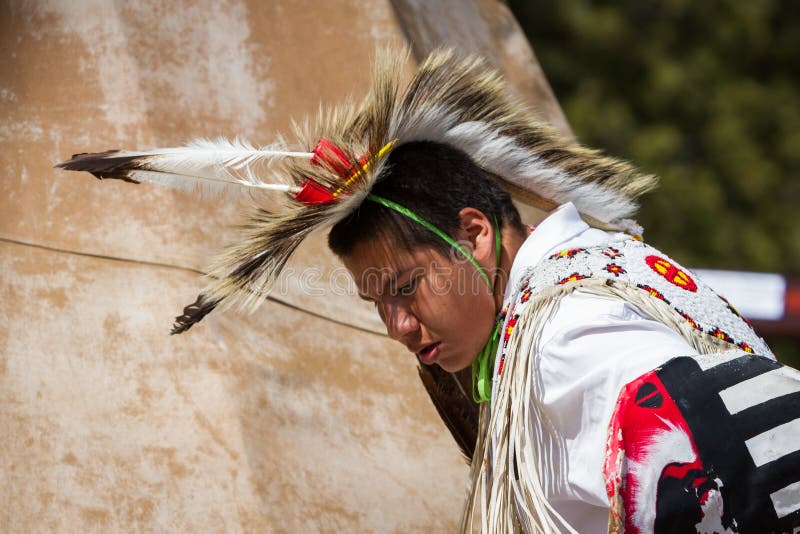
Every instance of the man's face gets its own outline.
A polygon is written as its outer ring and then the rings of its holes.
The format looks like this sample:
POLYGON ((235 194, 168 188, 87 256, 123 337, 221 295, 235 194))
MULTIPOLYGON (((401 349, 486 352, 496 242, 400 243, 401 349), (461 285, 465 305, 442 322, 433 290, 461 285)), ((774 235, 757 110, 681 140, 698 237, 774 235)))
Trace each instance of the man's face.
POLYGON ((469 366, 485 344, 493 329, 495 317, 495 303, 487 284, 473 265, 462 258, 450 258, 429 247, 418 247, 410 252, 379 239, 373 239, 358 244, 349 256, 342 258, 345 265, 353 275, 361 298, 374 302, 391 338, 401 342, 425 364, 436 363, 449 372, 459 371, 469 366))

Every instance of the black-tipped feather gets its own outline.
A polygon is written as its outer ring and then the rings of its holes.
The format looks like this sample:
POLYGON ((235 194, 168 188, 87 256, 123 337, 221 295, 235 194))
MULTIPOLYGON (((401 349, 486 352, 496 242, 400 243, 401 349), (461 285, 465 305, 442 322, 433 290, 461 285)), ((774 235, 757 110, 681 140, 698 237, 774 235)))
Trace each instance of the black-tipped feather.
POLYGON ((90 173, 99 179, 119 179, 131 183, 140 183, 126 175, 130 170, 138 168, 137 162, 141 156, 126 155, 112 156, 115 154, 125 154, 120 150, 108 150, 108 151, 97 153, 86 153, 74 154, 70 160, 55 165, 55 168, 60 168, 73 171, 85 171, 90 173))
POLYGON ((200 294, 195 302, 186 306, 183 311, 182 315, 176 317, 171 331, 171 335, 179 334, 185 332, 202 319, 216 307, 220 300, 208 299, 205 294, 200 294))

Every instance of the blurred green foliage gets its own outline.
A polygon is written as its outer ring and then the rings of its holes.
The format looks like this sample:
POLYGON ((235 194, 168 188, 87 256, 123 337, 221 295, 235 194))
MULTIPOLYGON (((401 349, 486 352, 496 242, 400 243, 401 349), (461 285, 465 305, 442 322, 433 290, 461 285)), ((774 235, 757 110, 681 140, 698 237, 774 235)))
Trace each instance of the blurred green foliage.
POLYGON ((631 161, 643 170, 660 176, 660 189, 644 197, 637 220, 645 227, 645 239, 682 262, 693 267, 754 270, 800 276, 800 6, 797 0, 710 0, 702 3, 683 0, 508 0, 509 5, 523 28, 580 142, 631 161))
POLYGON ((756 1, 620 0, 513 0, 508 2, 527 34, 547 76, 580 142, 630 160, 661 179, 659 190, 644 197, 638 220, 645 227, 647 240, 686 264, 696 267, 742 269, 800 275, 800 45, 800 1, 756 1))

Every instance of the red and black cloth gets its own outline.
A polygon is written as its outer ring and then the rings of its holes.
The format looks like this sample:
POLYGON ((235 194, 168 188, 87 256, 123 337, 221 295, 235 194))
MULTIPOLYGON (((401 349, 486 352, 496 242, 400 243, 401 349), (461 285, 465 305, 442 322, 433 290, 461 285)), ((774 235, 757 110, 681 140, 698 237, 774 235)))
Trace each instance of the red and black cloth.
POLYGON ((621 392, 611 421, 604 473, 616 530, 628 533, 685 533, 689 532, 800 533, 800 373, 769 358, 755 355, 743 355, 731 358, 685 357, 675 358, 626 385, 621 392))

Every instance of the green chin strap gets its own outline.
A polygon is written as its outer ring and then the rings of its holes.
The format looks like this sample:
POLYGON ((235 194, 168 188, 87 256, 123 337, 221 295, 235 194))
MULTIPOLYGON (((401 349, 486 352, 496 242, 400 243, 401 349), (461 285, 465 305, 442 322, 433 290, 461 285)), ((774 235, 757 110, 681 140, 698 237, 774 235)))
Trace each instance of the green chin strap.
MULTIPOLYGON (((494 360, 499 344, 500 335, 500 321, 496 319, 493 331, 488 341, 472 363, 472 394, 474 402, 479 403, 491 401, 492 376, 494 360)), ((483 278, 493 295, 494 287, 487 274, 474 257, 452 238, 427 221, 405 207, 385 198, 376 195, 370 194, 367 199, 391 209, 415 221, 441 238, 465 257, 474 265, 483 278)), ((501 254, 501 240, 499 226, 495 218, 495 230, 494 234, 497 264, 499 270, 501 254)))

